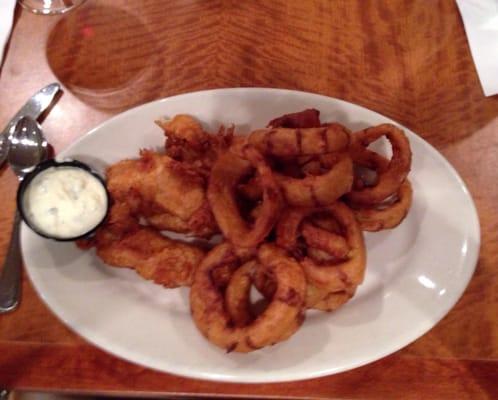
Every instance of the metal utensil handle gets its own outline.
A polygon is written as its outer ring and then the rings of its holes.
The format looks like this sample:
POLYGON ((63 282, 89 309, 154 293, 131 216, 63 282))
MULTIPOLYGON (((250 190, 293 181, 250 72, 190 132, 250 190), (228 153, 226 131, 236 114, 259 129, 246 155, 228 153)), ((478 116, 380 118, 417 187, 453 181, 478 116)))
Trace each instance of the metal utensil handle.
POLYGON ((26 116, 36 119, 41 115, 52 102, 55 96, 60 89, 60 85, 57 83, 52 83, 41 89, 30 98, 9 122, 2 132, 2 133, 8 137, 12 132, 17 122, 21 117, 26 116))
POLYGON ((21 256, 19 235, 20 225, 20 216, 18 211, 16 211, 10 242, 0 278, 0 313, 8 312, 16 308, 18 304, 20 295, 21 268, 22 262, 21 256))

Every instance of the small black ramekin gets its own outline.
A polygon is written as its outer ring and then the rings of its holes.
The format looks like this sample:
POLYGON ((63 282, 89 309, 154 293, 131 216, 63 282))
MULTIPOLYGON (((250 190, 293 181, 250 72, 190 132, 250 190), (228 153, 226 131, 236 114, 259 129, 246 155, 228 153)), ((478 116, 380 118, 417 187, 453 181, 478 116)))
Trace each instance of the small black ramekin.
POLYGON ((25 175, 18 188, 16 199, 18 210, 23 221, 36 233, 42 237, 62 242, 73 241, 90 237, 102 225, 106 219, 110 208, 110 196, 104 179, 88 165, 76 160, 71 160, 58 162, 54 159, 49 159, 38 164, 32 171, 25 175), (47 169, 52 167, 56 168, 65 167, 69 167, 82 169, 89 173, 100 181, 105 189, 107 200, 107 208, 104 216, 98 224, 85 233, 76 237, 64 238, 49 235, 36 227, 25 214, 23 200, 24 194, 31 182, 38 174, 47 169))

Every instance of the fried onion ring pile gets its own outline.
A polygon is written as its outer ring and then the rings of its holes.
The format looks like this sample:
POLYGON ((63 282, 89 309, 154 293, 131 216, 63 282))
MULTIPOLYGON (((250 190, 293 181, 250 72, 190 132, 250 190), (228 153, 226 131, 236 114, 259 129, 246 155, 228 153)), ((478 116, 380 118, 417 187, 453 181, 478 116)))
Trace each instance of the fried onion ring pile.
POLYGON ((337 122, 321 123, 319 110, 308 109, 272 119, 266 128, 255 130, 247 136, 234 136, 234 126, 210 134, 193 118, 185 114, 156 121, 167 137, 164 153, 143 149, 138 159, 120 161, 107 169, 107 186, 113 202, 108 218, 92 239, 78 243, 84 249, 95 246, 97 255, 110 266, 133 268, 141 276, 167 287, 190 286, 190 304, 193 321, 200 332, 210 342, 228 352, 249 352, 284 341, 296 333, 304 321, 306 312, 335 311, 351 299, 365 278, 367 255, 363 233, 395 228, 404 220, 412 203, 412 187, 407 178, 411 165, 410 143, 402 130, 392 124, 383 124, 353 133, 337 122), (164 230, 206 240, 221 232, 222 240, 215 246, 204 241, 202 245, 168 237, 164 230), (384 136, 392 147, 392 156, 388 158, 370 149, 369 145, 384 136))
MULTIPOLYGON (((250 318, 237 321, 231 317, 226 307, 222 291, 215 283, 211 275, 214 268, 228 262, 237 262, 238 258, 234 252, 231 244, 223 243, 211 250, 196 270, 193 284, 190 291, 190 298, 191 310, 194 322, 203 335, 211 342, 227 351, 248 352, 267 346, 275 344, 287 338, 289 329, 296 330, 296 325, 300 325, 303 319, 302 313, 306 289, 306 282, 303 271, 298 262, 292 258, 286 255, 284 251, 273 244, 263 244, 258 251, 257 258, 259 262, 270 270, 276 281, 276 289, 266 309, 255 319, 250 318)), ((247 268, 247 263, 240 268, 247 268)), ((235 270, 235 275, 240 270, 235 270)))

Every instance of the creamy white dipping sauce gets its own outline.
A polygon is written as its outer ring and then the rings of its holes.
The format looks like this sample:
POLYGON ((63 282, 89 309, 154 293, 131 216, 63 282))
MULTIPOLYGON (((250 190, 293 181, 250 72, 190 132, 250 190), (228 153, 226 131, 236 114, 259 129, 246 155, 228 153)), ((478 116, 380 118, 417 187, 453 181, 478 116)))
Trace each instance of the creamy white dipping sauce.
POLYGON ((67 166, 69 167, 51 167, 39 173, 28 185, 23 195, 23 209, 25 216, 33 226, 43 233, 58 238, 71 238, 83 235, 91 230, 100 223, 105 216, 108 205, 106 190, 102 182, 90 173, 80 168, 67 166))

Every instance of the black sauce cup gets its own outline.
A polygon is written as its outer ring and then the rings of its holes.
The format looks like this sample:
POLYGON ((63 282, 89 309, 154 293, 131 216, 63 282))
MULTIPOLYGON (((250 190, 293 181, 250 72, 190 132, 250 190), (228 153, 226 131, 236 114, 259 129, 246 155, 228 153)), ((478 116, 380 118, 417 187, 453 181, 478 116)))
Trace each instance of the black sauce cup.
POLYGON ((63 242, 79 240, 91 237, 99 227, 103 224, 107 217, 110 206, 110 196, 103 178, 88 165, 76 160, 63 161, 59 162, 54 159, 49 159, 38 164, 32 171, 25 175, 18 188, 16 199, 18 210, 22 219, 29 227, 32 231, 45 238, 63 242), (81 169, 95 177, 102 185, 105 191, 107 200, 106 209, 105 213, 101 221, 85 233, 74 237, 61 237, 50 235, 38 228, 35 224, 31 222, 24 209, 24 195, 30 184, 37 175, 50 168, 62 168, 67 167, 81 169))

